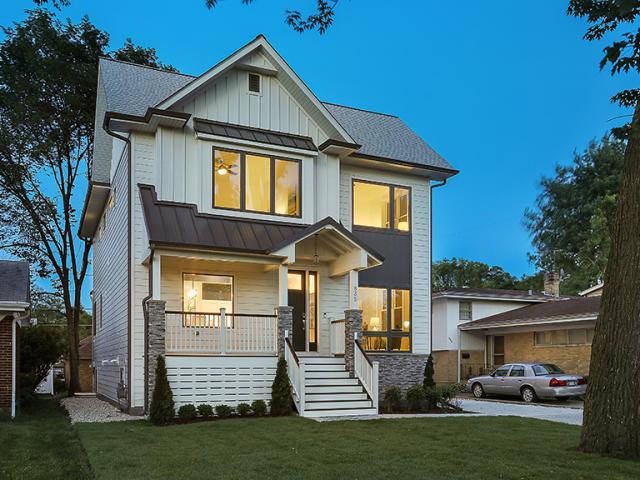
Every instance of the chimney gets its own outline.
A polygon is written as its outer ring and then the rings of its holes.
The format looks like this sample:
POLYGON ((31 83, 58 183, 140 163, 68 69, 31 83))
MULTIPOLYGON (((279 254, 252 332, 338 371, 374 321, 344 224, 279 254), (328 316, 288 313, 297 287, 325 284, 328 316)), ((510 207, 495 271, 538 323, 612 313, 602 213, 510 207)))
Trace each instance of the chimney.
POLYGON ((551 295, 555 297, 560 297, 560 275, 556 272, 546 272, 544 275, 544 293, 547 295, 551 295))

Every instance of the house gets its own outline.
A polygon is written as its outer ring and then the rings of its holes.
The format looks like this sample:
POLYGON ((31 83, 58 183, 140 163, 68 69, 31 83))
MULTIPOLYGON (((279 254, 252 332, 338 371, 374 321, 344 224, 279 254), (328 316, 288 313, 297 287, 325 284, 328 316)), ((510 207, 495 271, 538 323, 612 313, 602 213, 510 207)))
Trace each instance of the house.
MULTIPOLYGON (((94 380, 93 357, 93 336, 87 336, 79 342, 79 388, 78 393, 90 393, 94 391, 94 380)), ((69 388, 69 382, 71 377, 70 370, 70 363, 65 361, 64 366, 66 387, 69 388)))
POLYGON ((29 266, 27 262, 0 260, 0 410, 11 417, 16 416, 16 405, 19 388, 19 350, 20 328, 29 324, 30 300, 29 266))
POLYGON ((483 373, 492 367, 496 361, 500 363, 500 354, 501 348, 498 339, 497 348, 493 348, 495 358, 488 356, 487 339, 482 336, 464 331, 461 327, 477 320, 529 306, 546 302, 556 297, 541 292, 484 288, 473 288, 462 287, 449 289, 432 294, 433 336, 434 378, 437 383, 455 383, 463 378, 483 373))
POLYGON ((458 172, 396 116, 321 102, 263 36, 258 37, 197 77, 105 59, 100 60, 96 112, 95 149, 88 192, 79 233, 93 242, 93 306, 96 328, 93 350, 96 394, 137 415, 148 410, 157 357, 164 354, 176 407, 188 403, 234 404, 269 398, 278 355, 286 357, 297 410, 304 416, 367 414, 377 411, 379 392, 393 384, 404 388, 421 380, 430 345, 431 189, 458 172))

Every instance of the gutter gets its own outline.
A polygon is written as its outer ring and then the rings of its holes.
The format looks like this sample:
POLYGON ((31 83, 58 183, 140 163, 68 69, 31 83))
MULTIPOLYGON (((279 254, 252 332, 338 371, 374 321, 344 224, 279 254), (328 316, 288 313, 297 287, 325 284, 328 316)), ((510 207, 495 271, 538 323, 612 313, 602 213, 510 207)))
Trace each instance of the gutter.
POLYGON ((433 350, 433 295, 432 291, 433 289, 432 285, 433 281, 432 273, 433 257, 433 189, 442 187, 447 184, 447 179, 445 179, 438 183, 430 185, 430 198, 429 202, 430 206, 430 224, 429 239, 430 261, 429 268, 430 286, 431 288, 429 293, 430 299, 430 332, 429 330, 430 345, 429 354, 432 354, 433 350))

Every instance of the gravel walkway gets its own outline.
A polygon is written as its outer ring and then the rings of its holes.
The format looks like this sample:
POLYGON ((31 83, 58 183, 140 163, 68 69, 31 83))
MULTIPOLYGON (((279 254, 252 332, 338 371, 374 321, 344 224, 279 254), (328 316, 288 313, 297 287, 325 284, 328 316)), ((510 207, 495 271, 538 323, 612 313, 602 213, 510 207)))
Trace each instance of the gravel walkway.
POLYGON ((139 416, 132 416, 122 412, 111 404, 95 397, 69 397, 61 400, 62 405, 68 410, 71 423, 89 423, 94 422, 98 423, 113 422, 133 420, 140 420, 144 418, 139 416))
POLYGON ((553 421, 573 425, 582 425, 583 410, 580 408, 572 408, 553 406, 531 405, 502 402, 465 399, 459 399, 460 405, 465 411, 477 413, 489 416, 515 416, 553 421))

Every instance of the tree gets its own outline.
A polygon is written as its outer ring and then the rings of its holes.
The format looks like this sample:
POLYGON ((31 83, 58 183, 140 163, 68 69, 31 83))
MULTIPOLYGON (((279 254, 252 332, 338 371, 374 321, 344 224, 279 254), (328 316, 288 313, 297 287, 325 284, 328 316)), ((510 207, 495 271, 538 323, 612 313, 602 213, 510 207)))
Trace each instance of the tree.
POLYGON ((283 356, 278 359, 276 374, 272 386, 271 415, 276 416, 281 416, 290 415, 292 411, 292 392, 289 378, 287 372, 287 363, 283 356))
POLYGON ((433 357, 430 353, 425 364, 423 387, 425 390, 429 388, 435 387, 435 382, 433 377, 434 375, 434 370, 433 357))
POLYGON ((574 294, 602 280, 607 262, 610 242, 610 232, 617 202, 624 157, 625 142, 606 135, 600 142, 592 141, 583 153, 574 155, 573 162, 567 166, 556 165, 554 177, 543 177, 540 181, 541 191, 536 200, 536 207, 525 211, 524 224, 531 234, 535 251, 529 256, 542 271, 563 271, 562 292, 568 294, 574 294))
POLYGON ((155 383, 150 406, 149 415, 150 421, 155 425, 165 425, 171 422, 175 416, 175 407, 172 390, 168 381, 165 360, 160 354, 157 358, 157 363, 155 371, 155 383))
POLYGON ((433 278, 432 287, 434 291, 440 291, 455 287, 514 289, 528 290, 529 289, 542 290, 542 275, 524 276, 519 279, 498 266, 491 266, 481 262, 455 258, 449 259, 444 259, 433 264, 432 271, 433 278))
MULTIPOLYGON (((640 458, 640 295, 640 179, 640 89, 629 89, 618 93, 611 99, 626 107, 634 107, 632 122, 616 132, 627 137, 618 202, 612 227, 610 251, 605 274, 605 285, 598 319, 593 340, 589 382, 585 404, 581 444, 582 451, 631 458, 640 458)), ((600 67, 610 66, 612 75, 624 72, 637 72, 640 68, 640 29, 638 25, 640 0, 597 1, 593 0, 570 0, 568 14, 587 19, 590 25, 585 35, 586 40, 591 41, 611 38, 622 26, 630 30, 621 32, 615 41, 605 48, 600 67)))
POLYGON ((92 154, 98 58, 107 54, 122 58, 135 53, 135 61, 145 60, 140 53, 148 53, 147 63, 158 65, 153 49, 137 49, 131 45, 114 53, 107 52, 108 35, 94 27, 86 17, 77 25, 59 22, 52 13, 38 9, 29 12, 27 19, 11 28, 3 28, 6 37, 0 45, 0 197, 0 246, 13 255, 30 262, 37 276, 50 281, 62 300, 66 320, 71 378, 69 390, 72 395, 78 388, 78 350, 82 292, 89 265, 90 240, 76 237, 78 219, 76 209, 84 196, 80 185, 87 174, 87 163, 92 154))
MULTIPOLYGON (((314 12, 305 16, 298 10, 285 10, 285 23, 299 33, 311 30, 317 30, 320 34, 324 34, 333 24, 336 8, 339 0, 316 0, 316 6, 314 12)), ((219 0, 205 0, 206 5, 210 10, 218 5, 219 0)), ((255 0, 241 0, 243 4, 247 5, 252 4, 255 0)))

